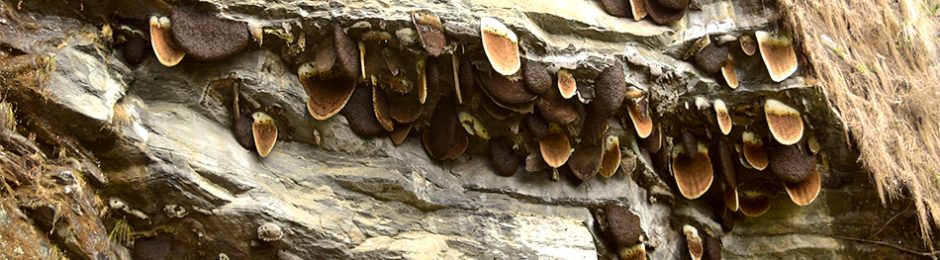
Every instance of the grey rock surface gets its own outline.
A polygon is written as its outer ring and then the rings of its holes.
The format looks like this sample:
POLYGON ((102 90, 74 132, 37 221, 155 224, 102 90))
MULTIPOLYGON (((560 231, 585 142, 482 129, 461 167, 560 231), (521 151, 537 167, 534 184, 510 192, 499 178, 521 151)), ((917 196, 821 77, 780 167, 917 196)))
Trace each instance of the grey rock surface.
MULTIPOLYGON (((824 190, 815 203, 800 208, 778 193, 770 213, 758 218, 740 219, 732 232, 724 232, 705 200, 685 200, 661 181, 647 186, 642 178, 657 178, 647 160, 638 160, 636 170, 576 185, 550 179, 550 172, 520 173, 508 178, 494 175, 483 155, 467 154, 453 162, 440 163, 429 159, 414 135, 397 148, 386 138, 361 139, 349 130, 342 115, 318 122, 306 113, 306 94, 296 75, 297 41, 312 41, 332 21, 350 25, 359 20, 382 21, 397 32, 412 25, 406 12, 420 8, 439 13, 451 37, 460 42, 477 42, 477 16, 499 16, 523 38, 526 57, 577 71, 577 75, 591 78, 614 57, 629 61, 628 80, 652 92, 658 112, 666 116, 697 96, 743 101, 778 92, 804 99, 811 118, 827 130, 841 125, 821 95, 795 77, 777 86, 755 79, 733 93, 675 57, 694 39, 712 33, 734 34, 768 26, 764 14, 774 10, 753 10, 756 1, 703 1, 677 25, 667 27, 609 17, 592 1, 501 1, 479 0, 417 2, 405 1, 211 1, 225 17, 262 23, 268 31, 264 45, 220 62, 204 63, 189 61, 168 69, 151 56, 135 67, 122 64, 120 54, 101 42, 99 29, 86 20, 59 17, 69 6, 49 7, 46 0, 26 3, 28 9, 48 14, 28 14, 40 18, 41 30, 56 31, 23 39, 10 36, 25 34, 3 21, 0 42, 30 54, 48 55, 55 65, 38 91, 48 93, 53 128, 72 135, 92 153, 107 180, 99 189, 102 193, 122 200, 148 218, 128 218, 136 230, 174 230, 153 232, 157 237, 171 241, 170 255, 175 258, 206 258, 224 254, 233 259, 379 259, 588 259, 613 257, 594 233, 591 209, 607 204, 623 204, 641 218, 650 259, 689 258, 680 229, 687 223, 721 237, 725 258, 852 258, 901 254, 897 249, 838 237, 878 237, 917 242, 916 226, 893 225, 881 231, 879 225, 898 213, 896 223, 916 218, 913 213, 897 205, 882 206, 866 175, 844 165, 855 165, 838 130, 828 131, 823 145, 832 151, 833 170, 827 173, 824 190), (276 119, 280 139, 270 155, 263 159, 238 144, 232 131, 231 98, 235 87, 276 119), (258 226, 272 222, 284 232, 281 239, 266 241, 258 238, 258 226), (29 40, 60 40, 60 49, 29 45, 29 40), (166 207, 189 214, 166 214, 166 207)), ((625 159, 643 157, 634 140, 629 139, 625 159)), ((65 248, 88 258, 99 258, 84 249, 65 248)), ((148 12, 129 10, 122 14, 135 18, 148 12)), ((90 13, 105 7, 89 3, 90 13)), ((10 217, 0 207, 0 222, 10 217)), ((136 8, 157 8, 150 1, 136 8)))

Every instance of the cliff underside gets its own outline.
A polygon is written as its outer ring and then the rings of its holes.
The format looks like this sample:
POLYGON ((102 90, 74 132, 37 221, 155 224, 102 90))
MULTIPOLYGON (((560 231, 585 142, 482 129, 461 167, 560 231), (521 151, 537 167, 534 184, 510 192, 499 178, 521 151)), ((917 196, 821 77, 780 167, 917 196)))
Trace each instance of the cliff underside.
MULTIPOLYGON (((898 100, 937 99, 938 83, 910 79, 885 64, 910 54, 937 53, 932 49, 899 50, 875 65, 865 65, 878 49, 838 47, 859 39, 826 31, 850 26, 821 18, 823 6, 795 1, 729 0, 692 0, 680 12, 660 6, 672 0, 618 1, 577 0, 297 1, 222 0, 176 1, 47 0, 0 2, 0 224, 0 259, 456 259, 614 259, 640 250, 649 259, 689 259, 701 245, 706 258, 918 259, 936 257, 940 242, 933 241, 936 184, 937 124, 931 101, 909 105, 878 103, 905 116, 897 129, 883 126, 888 119, 863 116, 880 113, 857 104, 884 96, 888 89, 844 88, 835 83, 880 82, 908 92, 898 100), (934 132, 869 141, 896 129, 934 132), (888 167, 882 161, 928 159, 888 167), (637 9, 623 2, 658 6, 637 9)), ((917 8, 925 19, 937 20, 935 2, 879 4, 900 17, 917 8)), ((936 68, 934 57, 905 68, 936 68)), ((884 30, 934 34, 899 25, 884 30)))

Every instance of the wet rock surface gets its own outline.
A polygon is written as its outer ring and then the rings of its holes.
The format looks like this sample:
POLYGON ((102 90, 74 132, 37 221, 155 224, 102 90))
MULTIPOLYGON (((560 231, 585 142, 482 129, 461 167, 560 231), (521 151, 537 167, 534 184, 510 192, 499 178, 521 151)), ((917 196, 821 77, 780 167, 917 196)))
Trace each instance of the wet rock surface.
MULTIPOLYGON (((71 197, 63 203, 74 211, 63 216, 40 205, 22 204, 22 197, 3 195, 0 222, 23 227, 0 232, 1 257, 48 256, 51 249, 77 259, 106 259, 161 255, 171 259, 189 258, 276 259, 392 258, 425 259, 571 259, 612 258, 617 255, 595 227, 591 209, 613 204, 624 206, 640 218, 649 259, 689 258, 681 228, 688 223, 722 239, 724 258, 849 258, 887 256, 912 259, 918 255, 868 241, 900 241, 904 248, 922 245, 914 223, 915 213, 902 201, 882 206, 866 172, 859 171, 834 112, 826 105, 824 96, 797 76, 773 85, 761 69, 743 76, 741 87, 734 92, 677 58, 694 39, 714 33, 733 34, 768 26, 763 14, 775 12, 748 1, 703 1, 674 27, 607 16, 597 2, 581 1, 547 4, 540 1, 463 1, 458 4, 444 2, 378 1, 212 1, 224 18, 264 23, 265 43, 219 62, 184 61, 176 67, 163 67, 149 52, 139 65, 126 65, 116 44, 104 40, 100 21, 70 10, 110 14, 118 10, 120 19, 141 20, 153 12, 167 12, 162 0, 131 6, 119 4, 67 2, 31 1, 21 8, 5 2, 0 7, 0 40, 4 91, 29 127, 2 134, 26 140, 34 132, 42 145, 33 154, 66 154, 79 162, 78 184, 52 182, 49 186, 71 197), (441 16, 449 40, 478 45, 478 15, 498 16, 522 38, 525 57, 572 70, 579 78, 592 79, 617 58, 626 61, 626 81, 646 89, 661 120, 680 123, 682 110, 698 95, 744 105, 767 95, 783 95, 800 101, 828 152, 831 169, 824 174, 823 190, 814 204, 798 208, 779 190, 768 213, 756 218, 733 217, 734 230, 723 229, 722 214, 705 199, 687 200, 655 173, 651 157, 632 139, 622 139, 626 159, 636 160, 637 169, 575 185, 567 181, 553 181, 548 171, 502 177, 494 173, 485 153, 468 153, 453 161, 438 162, 428 158, 415 134, 398 147, 386 138, 363 139, 350 130, 344 115, 317 122, 305 111, 307 95, 296 74, 296 66, 310 56, 301 42, 316 42, 331 31, 331 21, 351 28, 358 21, 380 21, 397 35, 407 35, 412 25, 408 10, 428 9, 441 16), (230 111, 235 87, 276 120, 280 140, 265 160, 238 143, 230 111), (260 239, 258 226, 274 224, 284 234, 278 239, 260 239), (131 229, 128 239, 115 239, 115 230, 131 229), (127 207, 114 208, 108 198, 119 198, 127 207), (52 236, 40 234, 56 227, 52 236), (24 235, 38 240, 12 239, 24 235)), ((54 180, 54 169, 37 170, 33 178, 54 180)), ((611 132, 622 133, 631 131, 611 121, 611 132)), ((11 188, 25 194, 25 187, 41 186, 24 182, 11 188)), ((740 65, 760 69, 760 62, 740 65)))

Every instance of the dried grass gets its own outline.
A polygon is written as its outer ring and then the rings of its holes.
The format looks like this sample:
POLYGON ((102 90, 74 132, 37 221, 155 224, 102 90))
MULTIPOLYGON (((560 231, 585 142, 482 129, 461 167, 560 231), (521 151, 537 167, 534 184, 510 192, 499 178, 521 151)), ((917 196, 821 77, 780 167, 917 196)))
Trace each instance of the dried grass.
POLYGON ((17 125, 14 108, 12 104, 8 102, 6 102, 5 98, 0 98, 0 129, 6 130, 14 132, 16 131, 17 125))
POLYGON ((930 242, 931 223, 940 228, 940 73, 937 37, 938 22, 937 9, 940 3, 936 0, 779 0, 780 10, 805 57, 807 71, 828 94, 829 101, 839 109, 850 134, 854 137, 862 164, 872 175, 883 203, 908 196, 914 200, 919 219, 922 238, 930 242))

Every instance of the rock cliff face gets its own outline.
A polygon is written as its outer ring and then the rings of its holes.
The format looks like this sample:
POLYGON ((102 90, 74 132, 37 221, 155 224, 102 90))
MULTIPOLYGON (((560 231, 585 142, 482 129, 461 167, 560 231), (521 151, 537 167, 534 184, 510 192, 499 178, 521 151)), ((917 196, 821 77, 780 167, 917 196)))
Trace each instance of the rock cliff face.
MULTIPOLYGON (((147 48, 141 63, 131 66, 120 38, 135 30, 144 32, 149 15, 162 14, 183 3, 156 1, 50 1, 0 2, 0 83, 17 129, 3 128, 2 168, 3 180, 0 214, 0 257, 9 258, 65 256, 80 259, 182 259, 193 258, 272 259, 397 258, 422 259, 576 259, 617 257, 612 243, 597 226, 596 209, 608 205, 622 205, 638 216, 648 259, 690 258, 682 228, 687 224, 721 240, 721 255, 728 258, 911 258, 922 256, 916 217, 906 202, 882 206, 866 172, 861 171, 835 111, 827 105, 825 95, 799 74, 777 84, 769 80, 760 60, 739 63, 740 88, 733 90, 679 58, 699 38, 710 35, 740 35, 777 27, 775 4, 763 1, 695 1, 682 20, 665 26, 609 16, 596 1, 502 1, 480 0, 434 1, 207 1, 223 17, 263 28, 263 43, 252 42, 247 50, 217 62, 185 59, 175 67, 164 67, 147 48), (524 57, 574 71, 584 98, 590 100, 595 76, 617 59, 626 62, 626 81, 648 91, 656 118, 678 132, 697 97, 749 107, 769 96, 796 100, 828 157, 818 198, 810 206, 796 206, 780 188, 766 214, 751 218, 738 214, 724 215, 724 206, 712 207, 706 199, 689 200, 680 195, 669 172, 657 171, 648 152, 638 144, 629 125, 612 124, 609 132, 622 136, 622 166, 615 176, 581 182, 566 174, 554 182, 550 171, 522 172, 507 178, 492 173, 483 139, 473 139, 467 154, 443 163, 429 158, 415 133, 398 147, 387 138, 361 138, 349 129, 346 116, 338 115, 323 121, 312 119, 306 108, 307 94, 296 72, 301 63, 312 60, 314 48, 336 23, 353 32, 371 29, 387 32, 405 42, 411 41, 411 56, 418 45, 410 13, 421 8, 439 15, 450 43, 479 47, 479 16, 497 17, 518 34, 524 57), (277 145, 265 159, 239 145, 233 130, 232 99, 235 89, 274 117, 279 132, 277 145)), ((678 135, 666 139, 679 145, 678 135)))

